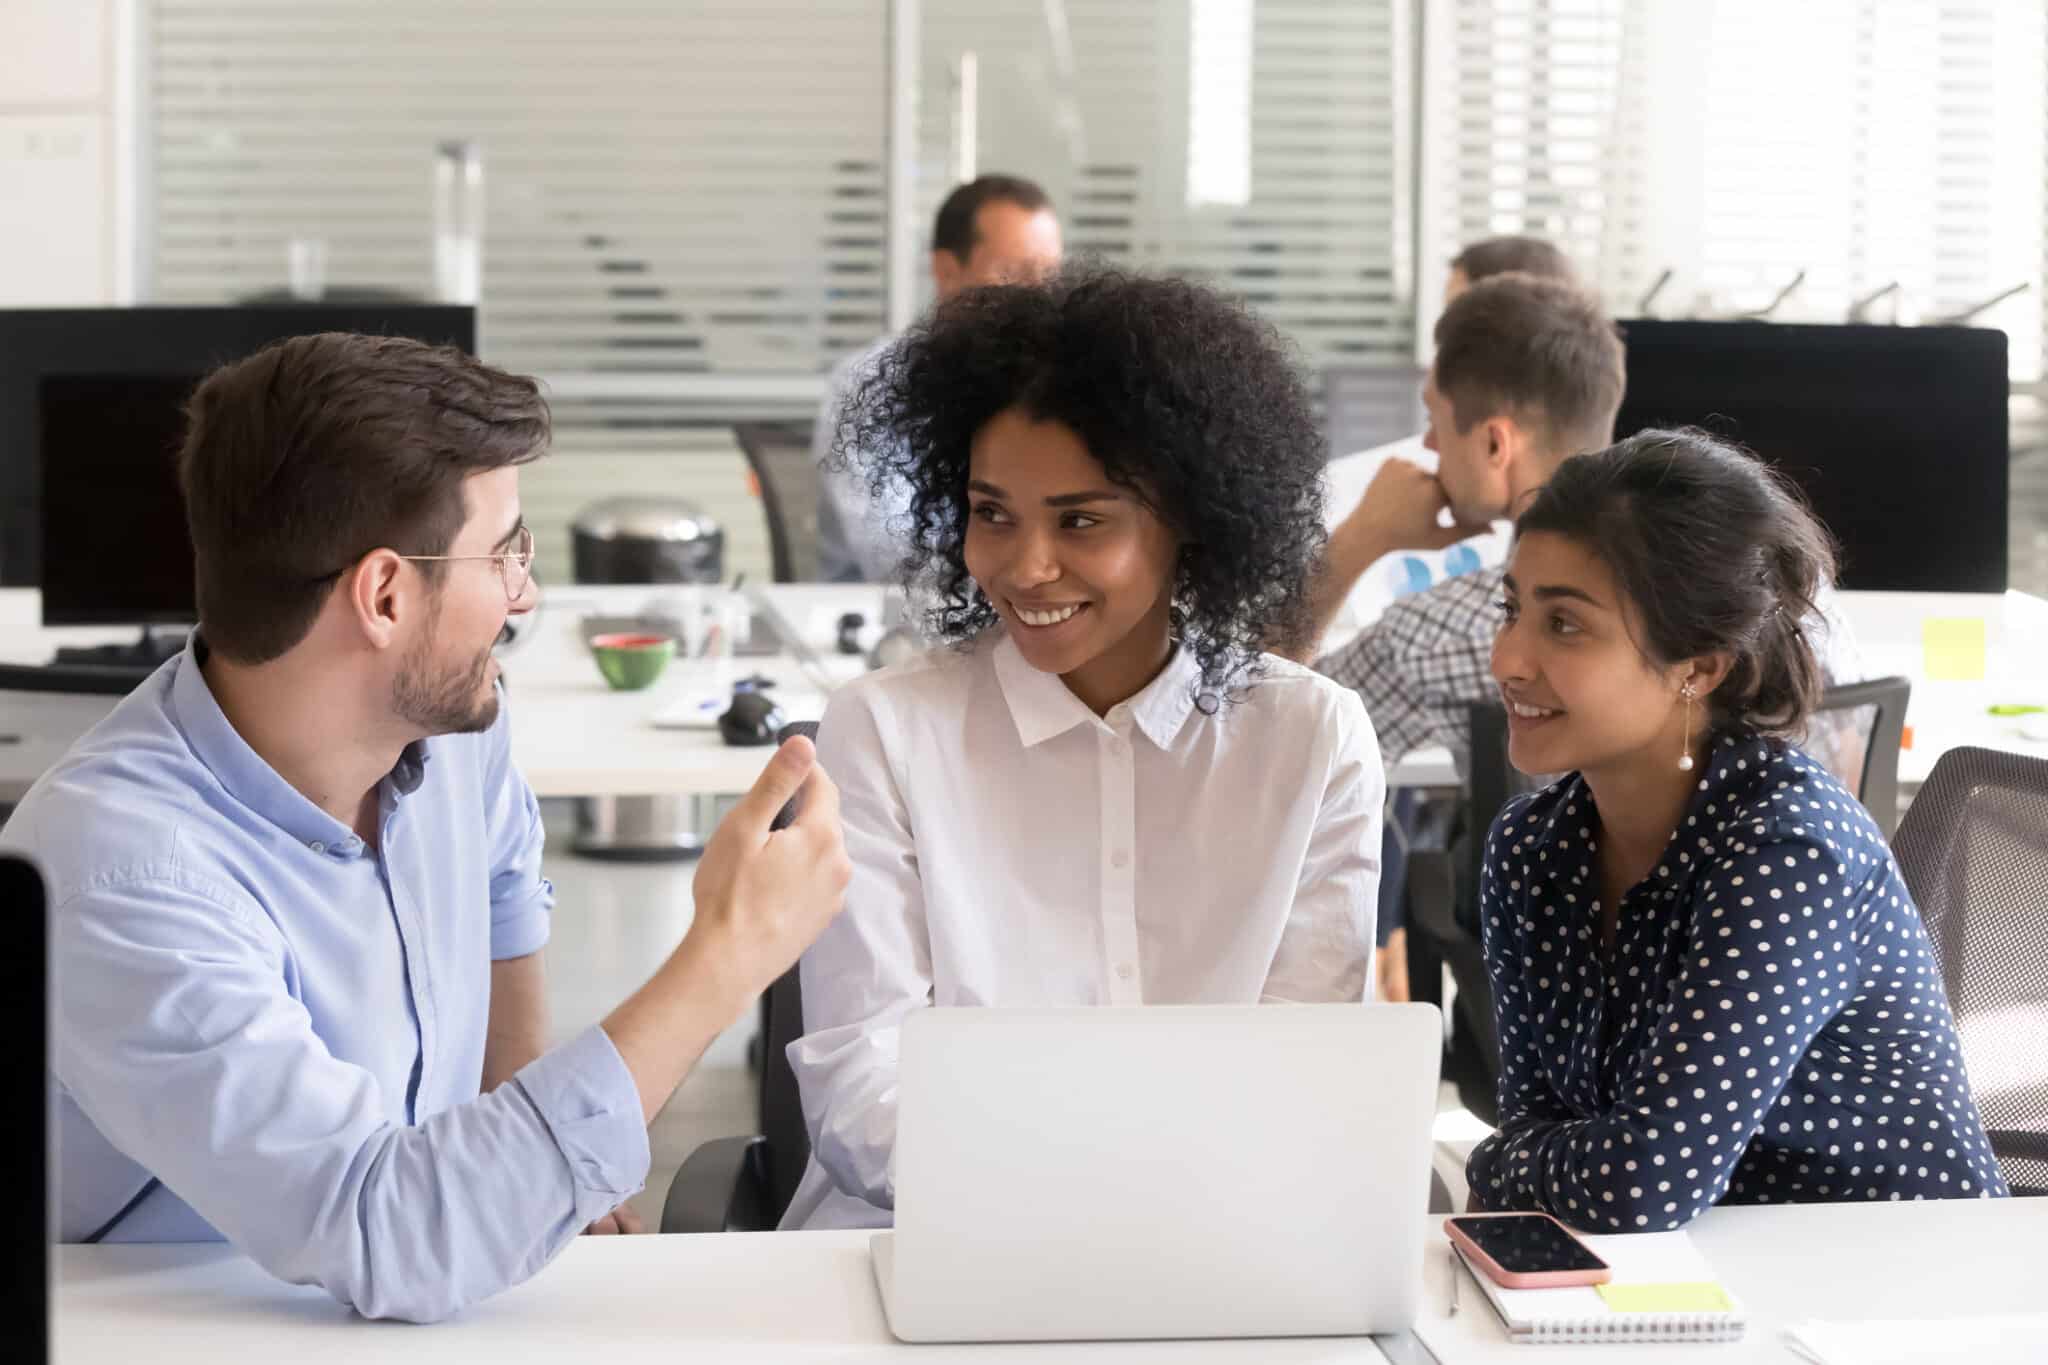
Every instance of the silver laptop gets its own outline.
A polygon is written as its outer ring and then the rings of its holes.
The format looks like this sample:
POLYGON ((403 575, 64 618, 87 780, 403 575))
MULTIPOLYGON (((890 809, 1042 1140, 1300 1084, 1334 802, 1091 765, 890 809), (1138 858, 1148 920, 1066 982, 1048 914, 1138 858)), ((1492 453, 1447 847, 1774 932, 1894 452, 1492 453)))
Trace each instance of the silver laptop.
POLYGON ((904 1341, 1028 1341, 1368 1334, 1406 1329, 1419 1307, 1441 1019, 1429 1004, 920 1010, 906 1018, 901 1039, 895 1230, 873 1238, 873 1263, 891 1330, 904 1341))

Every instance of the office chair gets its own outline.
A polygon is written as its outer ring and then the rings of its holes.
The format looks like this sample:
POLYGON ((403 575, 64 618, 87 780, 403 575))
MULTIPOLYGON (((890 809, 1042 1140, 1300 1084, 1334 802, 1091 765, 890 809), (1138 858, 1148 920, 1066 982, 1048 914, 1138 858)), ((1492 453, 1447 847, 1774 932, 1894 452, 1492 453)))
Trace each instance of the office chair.
POLYGON ((5 911, 13 940, 0 958, 0 1001, 8 1041, 6 1072, 14 1078, 7 1089, 29 1112, 9 1126, 5 1144, 7 1167, 21 1188, 0 1205, 0 1221, 5 1221, 5 1269, 0 1274, 0 1321, 6 1321, 15 1359, 39 1365, 48 1358, 49 1327, 50 1161, 47 1117, 49 1018, 46 893, 38 867, 20 855, 0 854, 0 909, 5 911))
POLYGON ((799 969, 793 966, 771 986, 763 999, 763 1067, 758 1105, 759 1134, 714 1139, 701 1145, 688 1156, 671 1183, 662 1211, 660 1233, 773 1231, 792 1199, 809 1160, 810 1148, 797 1083, 785 1051, 803 1032, 799 969))
MULTIPOLYGON (((1479 890, 1486 832, 1508 800, 1545 785, 1516 771, 1508 760, 1506 714, 1496 703, 1480 703, 1469 707, 1470 770, 1453 837, 1442 851, 1411 853, 1409 866, 1410 980, 1417 997, 1441 1004, 1440 971, 1448 966, 1457 991, 1445 1068, 1465 1107, 1488 1124, 1497 1122, 1498 1045, 1479 934, 1479 890)), ((1808 733, 1816 753, 1870 811, 1888 838, 1897 823, 1897 773, 1904 716, 1910 695, 1910 680, 1896 677, 1828 689, 1808 733)))
POLYGON ((742 422, 734 425, 735 436, 752 474, 762 500, 770 542, 772 576, 775 582, 815 582, 818 578, 819 473, 811 453, 812 423, 794 422, 742 422))
POLYGON ((1910 680, 1900 676, 1829 688, 1825 693, 1801 746, 1824 763, 1870 813, 1889 842, 1899 822, 1898 770, 1904 722, 1911 691, 1910 680))
POLYGON ((2048 760, 1965 746, 1943 754, 1916 795, 1893 840, 1894 855, 1933 942, 1975 1095, 1994 1151, 2014 1193, 2048 1197, 2048 760))
MULTIPOLYGON (((786 1055, 788 1045, 804 1033, 799 968, 794 965, 763 994, 760 1012, 761 1066, 757 1135, 713 1139, 691 1153, 671 1183, 660 1222, 660 1232, 774 1231, 795 1193, 811 1153, 797 1083, 786 1055)), ((785 725, 778 733, 778 744, 798 734, 816 741, 818 722, 804 721, 785 725)), ((774 828, 786 824, 791 811, 779 812, 774 828)))
POLYGON ((1447 966, 1456 989, 1456 1001, 1448 1013, 1450 1033, 1444 1069, 1465 1108, 1488 1125, 1497 1123, 1498 1048, 1489 982, 1480 945, 1478 903, 1486 834, 1495 816, 1511 798, 1541 785, 1516 771, 1508 761, 1506 713, 1500 705, 1489 702, 1468 707, 1470 746, 1467 776, 1452 825, 1442 847, 1411 851, 1407 892, 1410 983, 1414 998, 1442 1005, 1441 973, 1447 966))

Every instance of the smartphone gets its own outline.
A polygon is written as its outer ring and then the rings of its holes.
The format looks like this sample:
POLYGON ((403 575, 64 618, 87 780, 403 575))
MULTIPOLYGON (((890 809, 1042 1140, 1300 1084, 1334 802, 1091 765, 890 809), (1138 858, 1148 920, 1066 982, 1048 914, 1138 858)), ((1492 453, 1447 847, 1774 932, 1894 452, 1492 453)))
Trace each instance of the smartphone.
MULTIPOLYGON (((787 828, 793 823, 800 810, 801 796, 801 791, 784 803, 771 822, 770 831, 777 831, 787 828)), ((815 743, 819 726, 817 722, 797 721, 783 726, 778 732, 777 739, 778 746, 796 735, 802 735, 815 743)))
POLYGON ((1476 1269, 1507 1289, 1524 1289, 1592 1285, 1609 1281, 1612 1269, 1556 1218, 1544 1213, 1506 1213, 1502 1214, 1454 1216, 1445 1222, 1447 1235, 1476 1269))

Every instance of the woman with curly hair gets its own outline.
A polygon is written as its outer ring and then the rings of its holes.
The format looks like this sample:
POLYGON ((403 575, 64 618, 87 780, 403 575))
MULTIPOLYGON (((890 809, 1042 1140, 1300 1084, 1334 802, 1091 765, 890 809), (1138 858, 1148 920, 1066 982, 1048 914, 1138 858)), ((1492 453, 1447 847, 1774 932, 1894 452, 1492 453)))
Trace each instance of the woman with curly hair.
POLYGON ((1363 1000, 1369 985, 1384 780, 1374 735, 1354 693, 1260 649, 1303 629, 1309 569, 1322 547, 1322 442, 1301 383, 1274 331, 1219 293, 1179 280, 1077 270, 1039 286, 978 289, 946 303, 890 352, 844 413, 837 449, 871 451, 870 479, 911 488, 905 572, 933 602, 929 625, 945 646, 835 693, 819 732, 820 759, 839 785, 853 875, 844 912, 802 961, 806 1036, 790 1047, 814 1152, 784 1227, 878 1226, 890 1222, 898 1025, 918 1007, 1363 1000))

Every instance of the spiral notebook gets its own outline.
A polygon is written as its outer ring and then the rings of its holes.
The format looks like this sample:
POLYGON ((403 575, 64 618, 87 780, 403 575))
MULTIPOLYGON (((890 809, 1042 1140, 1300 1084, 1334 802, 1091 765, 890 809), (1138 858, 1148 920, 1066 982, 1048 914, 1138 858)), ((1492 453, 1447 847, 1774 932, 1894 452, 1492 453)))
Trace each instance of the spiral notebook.
POLYGON ((1504 1289, 1475 1269, 1470 1272, 1514 1341, 1540 1344, 1725 1341, 1741 1339, 1748 1325, 1742 1305, 1720 1285, 1685 1231, 1663 1233, 1583 1237, 1585 1244, 1613 1268, 1613 1280, 1605 1286, 1525 1290, 1504 1289))

